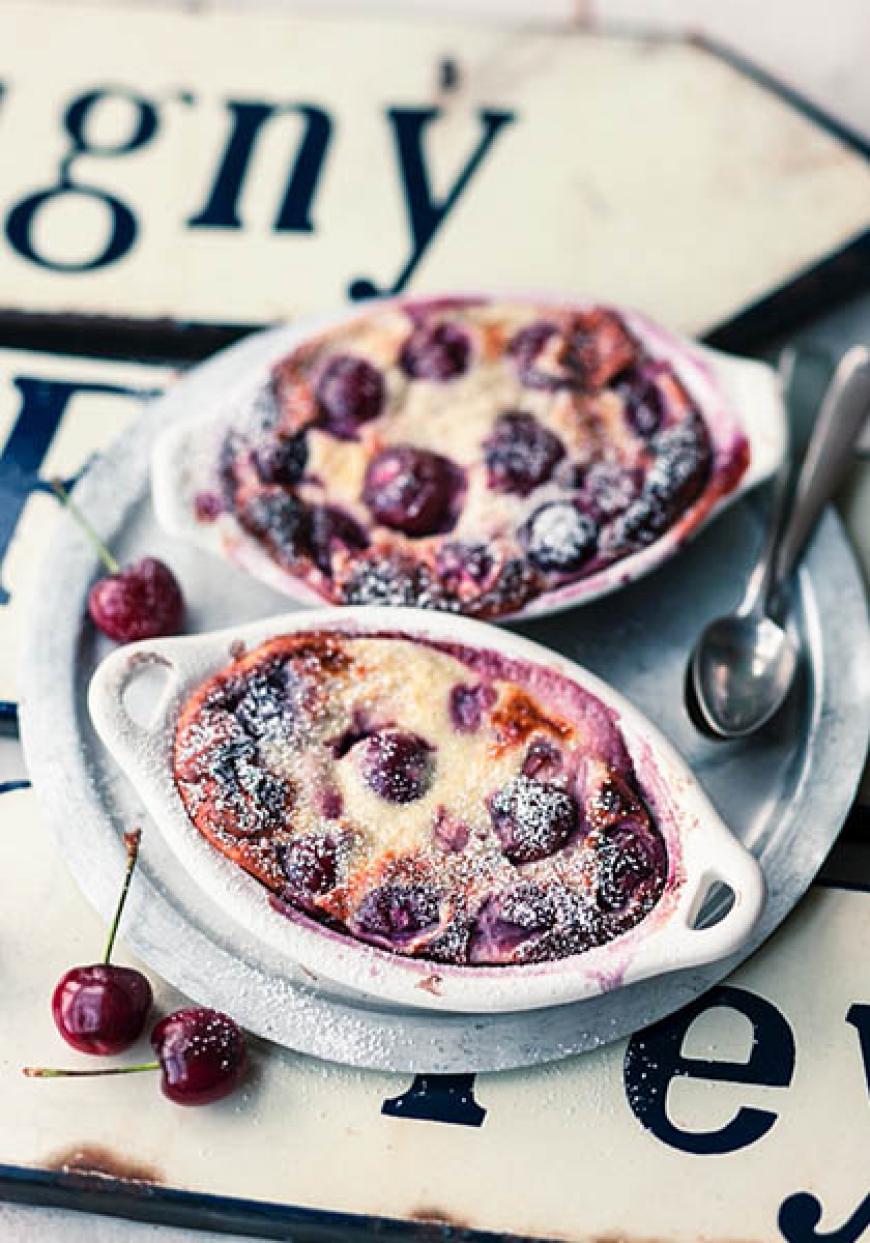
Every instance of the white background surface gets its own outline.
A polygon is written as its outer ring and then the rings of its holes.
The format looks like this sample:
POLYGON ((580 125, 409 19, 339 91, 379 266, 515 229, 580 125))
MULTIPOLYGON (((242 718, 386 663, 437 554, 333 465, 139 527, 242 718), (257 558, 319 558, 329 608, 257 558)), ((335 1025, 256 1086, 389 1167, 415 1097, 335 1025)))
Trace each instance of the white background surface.
MULTIPOLYGON (((586 22, 594 19, 622 25, 701 31, 733 47, 801 91, 853 127, 870 134, 870 79, 867 72, 867 56, 870 49, 870 3, 866 0, 736 0, 578 0, 378 0, 226 0, 162 0, 186 8, 265 6, 290 8, 403 10, 437 15, 475 13, 496 19, 533 16, 534 22, 586 22)), ((141 1243, 191 1243, 191 1231, 155 1227, 80 1214, 0 1204, 0 1243, 141 1243)), ((0 741, 0 781, 24 775, 16 743, 0 741)), ((195 1239, 233 1241, 230 1236, 196 1233, 195 1239)), ((117 4, 120 0, 99 0, 104 4, 117 4)), ((133 5, 145 0, 125 0, 133 5)))

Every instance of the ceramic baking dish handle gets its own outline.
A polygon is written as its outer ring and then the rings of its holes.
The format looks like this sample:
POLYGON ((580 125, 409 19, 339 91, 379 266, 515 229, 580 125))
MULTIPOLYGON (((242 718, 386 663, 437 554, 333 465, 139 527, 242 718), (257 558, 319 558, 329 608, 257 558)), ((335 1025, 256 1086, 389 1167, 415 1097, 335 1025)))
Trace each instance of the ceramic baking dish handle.
POLYGON ((751 933, 764 904, 766 890, 762 871, 754 857, 729 834, 727 848, 723 842, 714 860, 700 870, 684 891, 680 917, 675 929, 675 946, 679 942, 678 956, 682 965, 699 965, 725 957, 737 949, 751 933), (719 919, 709 925, 695 926, 707 898, 718 886, 726 886, 733 896, 732 904, 719 919))
POLYGON ((180 685, 180 669, 173 657, 172 643, 163 640, 152 646, 146 642, 120 648, 104 660, 93 675, 88 691, 88 704, 92 720, 100 737, 117 759, 136 769, 147 768, 152 759, 163 756, 167 736, 165 728, 169 705, 180 685), (166 676, 155 700, 149 706, 149 723, 144 723, 131 713, 127 700, 127 694, 135 680, 146 672, 156 668, 165 671, 166 676))

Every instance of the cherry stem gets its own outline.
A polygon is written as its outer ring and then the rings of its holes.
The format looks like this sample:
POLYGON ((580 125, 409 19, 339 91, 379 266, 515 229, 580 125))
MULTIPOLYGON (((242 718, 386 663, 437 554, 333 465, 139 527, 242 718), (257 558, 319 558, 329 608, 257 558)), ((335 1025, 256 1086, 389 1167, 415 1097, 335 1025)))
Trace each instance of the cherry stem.
POLYGON ((22 1072, 26 1077, 39 1078, 74 1077, 93 1077, 143 1072, 148 1071, 159 1070, 161 1064, 156 1061, 129 1066, 82 1070, 74 1069, 34 1067, 22 1067, 22 1072))
POLYGON ((138 856, 141 833, 139 828, 124 834, 124 841, 127 858, 123 884, 108 935, 102 960, 105 965, 109 963, 122 913, 125 905, 133 873, 138 856))
POLYGON ((110 574, 119 574, 121 567, 117 561, 97 534, 79 507, 74 501, 60 479, 54 478, 49 482, 53 492, 83 530, 110 574))

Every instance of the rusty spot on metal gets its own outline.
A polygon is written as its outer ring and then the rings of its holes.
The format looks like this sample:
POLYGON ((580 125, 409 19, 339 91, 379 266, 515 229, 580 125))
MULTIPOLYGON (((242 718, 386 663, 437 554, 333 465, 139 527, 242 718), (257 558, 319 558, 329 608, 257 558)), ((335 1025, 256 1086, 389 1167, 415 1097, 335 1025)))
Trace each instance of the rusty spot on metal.
POLYGON ((459 1229, 469 1229, 469 1224, 440 1208, 431 1206, 420 1206, 409 1213, 410 1220, 433 1223, 459 1229))
POLYGON ((101 1145, 86 1144, 70 1146, 53 1155, 45 1163, 47 1168, 61 1173, 120 1180, 137 1183, 160 1183, 164 1181, 162 1174, 151 1166, 118 1154, 101 1145))

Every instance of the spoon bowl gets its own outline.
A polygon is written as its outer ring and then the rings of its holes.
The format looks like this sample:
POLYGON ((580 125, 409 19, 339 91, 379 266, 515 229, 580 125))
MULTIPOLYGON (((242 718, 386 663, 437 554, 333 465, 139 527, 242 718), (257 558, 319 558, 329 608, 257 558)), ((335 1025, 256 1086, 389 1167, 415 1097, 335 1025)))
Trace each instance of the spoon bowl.
MULTIPOLYGON (((783 704, 796 672, 798 655, 795 644, 772 614, 782 617, 783 592, 822 511, 842 477, 870 412, 870 349, 856 345, 842 357, 823 400, 793 491, 788 487, 793 467, 787 455, 778 477, 771 524, 743 600, 735 613, 716 619, 705 628, 693 652, 689 668, 691 686, 688 699, 709 731, 723 739, 745 737, 763 726, 783 704)), ((785 374, 791 375, 791 360, 785 358, 785 374)))
POLYGON ((722 737, 737 738, 755 732, 775 714, 786 698, 796 671, 798 656, 795 644, 786 632, 770 617, 733 614, 716 620, 706 627, 693 654, 692 674, 697 693, 697 703, 706 725, 722 737))

